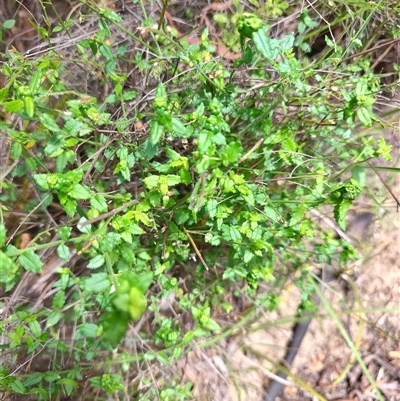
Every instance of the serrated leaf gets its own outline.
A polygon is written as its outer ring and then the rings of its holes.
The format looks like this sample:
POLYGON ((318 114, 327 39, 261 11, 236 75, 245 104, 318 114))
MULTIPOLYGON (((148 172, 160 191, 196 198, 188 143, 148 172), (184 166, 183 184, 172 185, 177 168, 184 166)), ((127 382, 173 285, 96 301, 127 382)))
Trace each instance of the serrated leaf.
POLYGON ((102 316, 100 323, 103 327, 103 340, 114 349, 118 345, 127 331, 130 319, 128 313, 123 313, 119 311, 111 311, 102 316))
POLYGON ((357 110, 357 116, 360 121, 364 126, 371 127, 372 125, 372 121, 371 114, 368 108, 364 107, 359 107, 357 110))
POLYGON ((269 38, 266 33, 264 29, 261 29, 253 33, 253 40, 256 48, 261 55, 268 60, 274 61, 278 57, 279 53, 279 49, 277 47, 277 40, 269 38))
POLYGON ((34 273, 39 273, 41 272, 43 268, 43 264, 39 256, 32 251, 33 250, 28 250, 23 253, 23 254, 19 256, 18 261, 23 268, 28 271, 30 271, 34 273))
POLYGON ((159 177, 160 179, 160 177, 156 175, 152 175, 148 177, 147 177, 144 179, 143 180, 144 184, 149 188, 147 189, 152 189, 158 187, 159 177))
POLYGON ((47 179, 47 174, 35 174, 33 177, 38 186, 40 186, 42 189, 49 190, 49 185, 47 179))
POLYGON ((253 258, 255 256, 254 253, 249 250, 246 250, 244 254, 243 259, 244 263, 246 263, 246 264, 250 262, 253 258))
POLYGON ((75 199, 81 199, 86 200, 91 198, 92 196, 92 194, 90 190, 86 186, 79 184, 75 184, 72 189, 68 194, 71 197, 75 199))
POLYGON ((57 124, 53 118, 48 114, 45 113, 41 115, 40 116, 39 118, 44 127, 53 132, 59 132, 60 130, 59 126, 57 124))
POLYGON ((230 236, 233 242, 240 242, 242 238, 241 234, 238 229, 234 226, 230 226, 229 229, 230 236))
POLYGON ((95 196, 90 198, 90 203, 92 207, 101 213, 107 212, 108 209, 106 200, 104 196, 100 194, 96 194, 95 196))
POLYGON ((303 220, 307 212, 307 208, 305 205, 301 204, 294 209, 292 216, 289 223, 291 227, 292 226, 295 225, 302 220, 303 220))
POLYGON ((110 60, 114 58, 113 54, 109 46, 105 44, 102 44, 99 48, 99 52, 108 60, 110 60))
POLYGON ((91 276, 83 278, 81 283, 81 287, 83 291, 90 293, 102 292, 109 288, 111 284, 107 274, 105 273, 95 273, 91 275, 91 276))
POLYGON ((190 137, 191 133, 191 130, 184 125, 181 121, 176 118, 172 118, 173 130, 174 134, 179 137, 182 138, 186 138, 190 137))
POLYGON ((35 321, 29 323, 29 328, 34 337, 38 338, 41 334, 42 333, 40 324, 35 320, 35 321))
POLYGON ((295 41, 295 37, 293 34, 289 34, 284 37, 279 41, 280 47, 280 51, 283 52, 292 49, 295 41))
POLYGON ((69 261, 70 257, 70 251, 68 247, 64 244, 60 244, 57 248, 57 254, 62 260, 69 261))
POLYGON ((65 139, 63 135, 59 134, 56 134, 51 136, 49 140, 47 142, 44 150, 47 155, 54 157, 58 156, 63 150, 63 146, 65 145, 65 139))
POLYGON ((207 202, 207 206, 206 206, 208 214, 210 219, 214 219, 215 216, 217 211, 217 201, 214 199, 209 199, 207 202))
POLYGON ((96 255, 95 257, 91 259, 87 266, 87 268, 92 269, 96 269, 104 265, 105 261, 104 257, 101 255, 96 255))
POLYGON ((96 324, 92 323, 83 323, 85 324, 78 325, 76 331, 77 329, 77 334, 80 334, 84 336, 85 337, 91 338, 95 338, 98 336, 98 332, 99 328, 96 324))
POLYGON ((357 83, 356 87, 355 92, 357 96, 361 96, 366 94, 369 92, 368 88, 368 84, 366 80, 362 78, 360 78, 357 83))
POLYGON ((47 319, 46 324, 47 327, 52 327, 54 326, 62 319, 63 315, 61 312, 57 311, 54 311, 50 313, 47 319))
POLYGON ((340 203, 335 205, 334 210, 334 216, 335 220, 341 229, 345 231, 346 229, 346 218, 347 212, 351 206, 352 202, 351 200, 344 200, 340 203))
POLYGON ((169 186, 173 186, 178 184, 181 183, 181 177, 176 175, 167 175, 166 177, 167 181, 167 185, 169 186))
POLYGON ((138 93, 139 92, 133 91, 128 91, 123 93, 123 98, 125 101, 129 101, 135 99, 138 93))
POLYGON ((63 290, 59 290, 55 295, 52 302, 54 307, 60 309, 64 306, 65 302, 65 291, 63 290))
POLYGON ((128 263, 133 264, 136 262, 136 258, 134 253, 130 248, 126 247, 122 247, 120 251, 121 253, 121 255, 128 263))
POLYGON ((11 389, 16 393, 21 394, 25 394, 27 390, 21 381, 17 379, 11 385, 11 389))
POLYGON ((60 201, 61 202, 63 206, 65 211, 69 217, 73 217, 75 214, 77 208, 77 204, 75 200, 67 199, 62 199, 61 195, 59 195, 60 201))
POLYGON ((2 252, 0 252, 0 283, 7 283, 13 280, 18 271, 18 268, 12 259, 2 252))
POLYGON ((175 222, 179 225, 183 224, 189 219, 191 214, 189 210, 185 209, 180 209, 175 212, 175 222))

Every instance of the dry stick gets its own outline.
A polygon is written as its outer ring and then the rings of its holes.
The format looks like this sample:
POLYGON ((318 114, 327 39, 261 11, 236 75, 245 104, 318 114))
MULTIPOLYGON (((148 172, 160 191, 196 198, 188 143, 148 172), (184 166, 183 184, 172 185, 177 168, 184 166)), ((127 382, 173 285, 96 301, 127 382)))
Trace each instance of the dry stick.
POLYGON ((378 177, 379 179, 396 202, 397 209, 398 211, 400 207, 400 203, 399 199, 398 199, 390 188, 382 178, 376 169, 371 163, 367 161, 367 163, 372 169, 378 177))
MULTIPOLYGON (((306 311, 301 317, 303 317, 307 320, 301 320, 296 323, 293 329, 293 336, 287 348, 283 366, 287 368, 290 368, 298 352, 313 317, 313 312, 306 311)), ((263 397, 262 401, 275 401, 278 396, 280 396, 285 386, 280 380, 272 379, 263 397)), ((321 283, 327 283, 336 277, 333 275, 324 276, 323 271, 320 273, 321 283)), ((285 371, 279 370, 276 375, 281 379, 286 380, 288 375, 285 371)), ((320 305, 321 299, 314 290, 314 301, 316 306, 320 305)))
MULTIPOLYGON (((289 368, 292 364, 307 331, 313 317, 313 313, 307 312, 303 315, 307 320, 300 321, 294 326, 292 339, 287 348, 287 352, 284 358, 284 367, 289 368)), ((273 379, 270 384, 263 397, 263 401, 275 401, 278 396, 280 396, 285 386, 277 380, 273 379)), ((333 223, 329 223, 329 219, 325 218, 323 215, 314 210, 314 214, 325 221, 330 227, 334 228, 339 236, 348 241, 354 245, 355 241, 347 234, 333 225, 333 223)), ((320 287, 336 278, 334 273, 323 274, 322 271, 319 275, 321 281, 320 283, 320 287)), ((359 230, 363 233, 366 229, 373 220, 368 219, 363 221, 364 226, 356 228, 357 226, 357 221, 353 222, 353 228, 355 232, 359 230)), ((284 370, 279 370, 277 373, 278 377, 285 379, 288 377, 284 370)), ((320 304, 321 300, 315 289, 314 291, 314 299, 317 306, 320 304)), ((350 228, 348 232, 353 231, 350 228)))
POLYGON ((188 238, 192 245, 197 255, 208 272, 209 268, 207 264, 203 258, 201 254, 191 236, 188 231, 184 228, 183 229, 184 231, 188 237, 188 238))
POLYGON ((242 162, 249 158, 251 155, 253 153, 261 146, 264 141, 264 138, 261 139, 255 143, 255 145, 243 156, 239 159, 239 162, 242 162))
POLYGON ((377 66, 386 56, 394 46, 395 44, 396 43, 392 43, 392 44, 388 46, 388 47, 377 59, 373 64, 371 67, 371 70, 374 70, 377 66))
POLYGON ((340 61, 343 62, 341 63, 346 62, 352 59, 374 51, 382 47, 388 46, 389 45, 394 44, 400 41, 400 38, 395 38, 397 39, 387 41, 372 48, 368 49, 365 50, 350 56, 340 61))
POLYGON ((80 223, 78 223, 78 228, 81 228, 87 225, 95 223, 104 220, 117 214, 122 211, 128 207, 133 205, 134 204, 138 203, 138 201, 136 200, 132 200, 126 203, 125 203, 121 206, 108 212, 93 218, 80 223))

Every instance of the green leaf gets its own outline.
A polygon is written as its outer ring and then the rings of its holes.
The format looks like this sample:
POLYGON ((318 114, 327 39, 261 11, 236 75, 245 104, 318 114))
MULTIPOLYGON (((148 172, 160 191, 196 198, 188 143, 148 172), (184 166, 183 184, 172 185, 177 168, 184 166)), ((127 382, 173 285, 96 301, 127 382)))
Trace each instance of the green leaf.
POLYGON ((96 324, 92 323, 83 323, 85 324, 78 325, 76 329, 77 333, 77 338, 85 337, 90 338, 95 338, 97 337, 99 332, 99 328, 96 324))
POLYGON ((41 79, 43 75, 43 73, 41 70, 37 70, 33 75, 29 83, 29 88, 32 95, 33 95, 38 91, 41 86, 41 79))
POLYGON ((176 210, 174 217, 175 217, 175 222, 179 225, 183 224, 189 219, 191 214, 189 210, 185 209, 178 209, 180 210, 176 210))
POLYGON ((294 45, 295 40, 295 36, 293 34, 289 34, 284 37, 279 41, 280 47, 280 52, 284 52, 292 49, 294 45))
POLYGON ((213 133, 209 131, 206 130, 202 130, 199 135, 198 138, 198 148, 201 153, 206 153, 212 144, 213 142, 213 133))
POLYGON ((92 269, 96 269, 104 265, 105 261, 104 257, 101 255, 96 255, 95 257, 91 259, 87 266, 87 268, 92 269))
POLYGON ((276 44, 276 40, 269 38, 266 33, 264 29, 261 29, 253 33, 253 40, 256 48, 261 55, 268 60, 273 61, 277 58, 279 54, 279 50, 277 48, 276 44))
POLYGON ((163 134, 164 128, 158 121, 154 121, 154 119, 151 123, 150 138, 150 142, 153 146, 159 143, 160 140, 163 134))
POLYGON ((49 383, 51 383, 59 379, 60 377, 59 373, 47 371, 44 375, 44 380, 48 382, 49 383))
POLYGON ((165 352, 161 351, 160 351, 156 353, 156 358, 163 364, 167 366, 171 366, 171 363, 168 356, 165 352))
POLYGON ((104 196, 100 194, 96 194, 96 195, 90 198, 90 203, 92 207, 101 213, 103 213, 107 212, 108 209, 106 200, 104 196))
POLYGON ((124 21, 123 20, 121 16, 112 10, 108 8, 104 8, 104 7, 99 11, 101 11, 101 15, 102 15, 112 22, 116 23, 120 23, 124 21))
POLYGON ((66 298, 65 297, 65 291, 63 290, 59 290, 55 295, 52 302, 54 307, 60 309, 64 306, 66 298))
POLYGON ((27 387, 29 387, 41 382, 43 378, 43 374, 41 373, 32 373, 34 374, 30 374, 24 381, 24 385, 27 387))
POLYGON ((60 244, 57 248, 57 254, 62 260, 69 261, 70 257, 70 251, 68 247, 64 244, 60 244))
POLYGON ((146 309, 147 305, 147 301, 145 296, 144 295, 138 288, 134 287, 130 290, 129 294, 128 307, 128 311, 131 317, 134 321, 138 321, 139 320, 146 309))
POLYGON ((25 96, 24 101, 24 108, 26 113, 29 118, 32 118, 34 114, 35 108, 35 104, 33 98, 30 96, 25 96))
POLYGON ((52 327, 54 326, 62 319, 63 315, 61 312, 57 311, 54 311, 50 313, 47 319, 46 324, 47 327, 52 327))
POLYGON ((109 232, 103 237, 101 242, 100 245, 101 250, 105 253, 112 252, 116 246, 120 244, 121 242, 121 238, 120 234, 113 232, 109 232))
POLYGON ((24 107, 24 101, 19 99, 18 99, 5 103, 3 107, 6 112, 9 113, 15 113, 21 111, 24 107))
POLYGON ((177 136, 181 138, 188 138, 190 137, 192 132, 191 131, 189 128, 185 127, 183 123, 179 120, 175 118, 172 118, 173 130, 173 131, 176 135, 177 136))
POLYGON ((77 204, 75 200, 71 200, 66 198, 62 199, 61 195, 59 193, 60 200, 65 210, 65 211, 69 217, 73 217, 75 214, 77 208, 77 204))
POLYGON ((5 21, 4 21, 2 25, 2 28, 5 30, 13 28, 15 26, 16 20, 14 19, 10 19, 5 21))
POLYGON ((292 214, 292 216, 289 223, 291 227, 292 226, 295 225, 302 220, 303 220, 307 212, 307 208, 305 205, 301 204, 299 204, 294 210, 292 214))
POLYGON ((43 264, 39 256, 36 254, 31 250, 26 250, 20 257, 19 255, 18 261, 23 268, 28 271, 30 271, 34 273, 38 273, 42 272, 43 266, 43 264))
POLYGON ((29 328, 33 336, 37 338, 41 335, 42 332, 40 324, 36 321, 38 320, 34 320, 34 321, 29 323, 29 328))
POLYGON ((107 60, 114 59, 113 53, 112 52, 109 46, 105 44, 101 44, 99 48, 99 51, 107 60))
POLYGON ((56 384, 63 387, 68 396, 69 396, 72 394, 73 390, 78 388, 79 387, 77 382, 71 379, 67 378, 62 378, 56 382, 56 384))
POLYGON ((118 345, 124 336, 128 328, 130 320, 129 314, 114 310, 103 315, 100 319, 99 324, 101 324, 103 328, 103 341, 108 345, 114 348, 118 345))
POLYGON ((237 242, 237 243, 241 242, 242 238, 241 234, 238 229, 234 226, 230 226, 229 229, 231 239, 233 242, 237 242))
POLYGON ((89 293, 103 292, 104 291, 110 287, 111 283, 106 273, 95 273, 88 277, 82 278, 81 285, 82 290, 89 293))
POLYGON ((92 194, 89 188, 83 185, 79 184, 75 184, 72 189, 68 194, 71 197, 75 199, 81 199, 86 200, 91 198, 92 196, 92 194))
POLYGON ((56 134, 51 136, 46 145, 44 150, 46 154, 52 157, 55 157, 59 155, 63 151, 63 147, 65 144, 65 139, 63 135, 59 134, 56 134))
POLYGON ((48 175, 46 174, 35 174, 33 177, 38 186, 45 190, 49 190, 49 184, 47 178, 48 175))
POLYGON ((12 281, 15 277, 18 271, 18 268, 12 259, 2 252, 0 252, 0 283, 7 283, 12 281))
POLYGON ((59 132, 60 130, 59 126, 57 124, 53 118, 49 114, 43 113, 45 114, 40 115, 39 119, 44 127, 53 132, 59 132))
POLYGON ((178 184, 181 183, 181 177, 176 175, 167 175, 166 178, 168 187, 169 186, 173 186, 178 184))
POLYGON ((367 127, 371 127, 372 125, 372 120, 371 116, 372 112, 366 107, 359 107, 357 110, 357 116, 360 121, 363 125, 367 127))
POLYGON ((139 92, 133 91, 127 91, 123 93, 123 98, 125 101, 129 101, 135 99, 138 93, 139 92))
POLYGON ((15 392, 21 394, 25 394, 27 390, 21 381, 17 379, 11 385, 11 389, 15 392))
POLYGON ((155 188, 158 187, 159 177, 160 179, 160 177, 156 175, 152 175, 148 177, 147 177, 144 179, 143 180, 144 183, 150 190, 155 188))
POLYGON ((6 236, 6 229, 4 224, 2 223, 0 223, 0 249, 5 244, 6 236))
POLYGON ((61 239, 65 241, 69 239, 70 237, 71 232, 73 227, 65 226, 61 228, 58 233, 61 239))
POLYGON ((207 210, 210 219, 214 219, 215 216, 217 211, 217 201, 214 199, 209 199, 207 202, 207 210))
POLYGON ((120 251, 121 253, 121 255, 128 263, 133 264, 136 262, 136 258, 134 252, 129 248, 125 246, 126 247, 122 247, 120 251))
POLYGON ((352 200, 344 200, 340 203, 335 205, 334 210, 334 216, 335 220, 341 229, 345 231, 346 229, 346 218, 347 212, 352 204, 352 200))

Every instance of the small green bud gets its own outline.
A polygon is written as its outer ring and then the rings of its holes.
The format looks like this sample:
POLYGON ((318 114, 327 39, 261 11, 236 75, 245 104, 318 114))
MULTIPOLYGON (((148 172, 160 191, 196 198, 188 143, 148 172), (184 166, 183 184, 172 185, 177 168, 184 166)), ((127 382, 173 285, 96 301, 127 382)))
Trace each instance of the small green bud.
POLYGON ((262 20, 257 16, 255 14, 249 13, 243 13, 239 18, 237 22, 237 28, 241 36, 249 38, 253 37, 252 36, 253 32, 255 32, 262 28, 263 24, 262 20))

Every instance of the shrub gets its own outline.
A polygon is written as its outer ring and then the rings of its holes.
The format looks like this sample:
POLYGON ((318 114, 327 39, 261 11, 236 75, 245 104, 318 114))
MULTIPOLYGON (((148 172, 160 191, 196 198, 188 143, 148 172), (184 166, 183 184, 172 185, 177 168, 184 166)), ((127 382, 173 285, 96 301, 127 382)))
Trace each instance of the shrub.
MULTIPOLYGON (((127 392, 138 399, 190 399, 191 384, 179 385, 173 380, 160 380, 160 389, 146 387, 153 375, 144 368, 150 364, 168 366, 190 350, 195 342, 204 346, 232 333, 232 328, 218 317, 240 312, 235 298, 271 311, 278 305, 281 285, 290 276, 294 276, 303 290, 302 307, 312 308, 307 280, 312 264, 331 261, 343 242, 325 235, 310 215, 313 209, 329 210, 342 230, 346 228, 346 212, 365 186, 365 162, 376 157, 390 158, 390 145, 358 134, 360 127, 381 123, 373 111, 374 100, 381 90, 379 79, 363 57, 351 64, 340 63, 345 51, 327 38, 328 54, 313 63, 297 55, 298 31, 278 39, 271 36, 269 27, 255 14, 235 15, 243 56, 233 63, 216 56, 216 48, 205 29, 197 45, 178 40, 176 32, 155 28, 152 20, 144 20, 141 38, 126 30, 123 18, 109 8, 94 9, 99 27, 93 35, 76 42, 76 64, 94 72, 97 90, 79 88, 70 76, 72 63, 55 49, 31 58, 10 50, 1 69, 8 82, 0 91, 0 104, 8 118, 0 124, 9 144, 12 167, 2 185, 2 213, 10 216, 14 204, 24 212, 31 228, 25 229, 18 222, 0 225, 0 279, 15 302, 0 326, 8 341, 1 347, 10 353, 1 371, 0 390, 47 399, 56 394, 77 395, 91 388, 110 394, 123 389, 123 375, 138 376, 127 392), (48 353, 52 370, 12 375, 10 370, 20 349, 33 359, 48 353), (36 304, 35 308, 21 304, 16 288, 32 277, 40 281, 24 291, 36 304), (130 54, 131 49, 115 40, 120 33, 145 46, 143 53, 130 54), (55 253, 56 264, 43 259, 43 249, 55 253), (38 275, 45 275, 51 282, 45 293, 38 275), (131 73, 144 84, 131 88, 131 73), (18 245, 24 233, 31 235, 26 245, 18 245), (135 342, 135 356, 129 353, 135 342), (131 327, 137 327, 134 339, 131 327)), ((53 32, 68 33, 72 24, 67 21, 54 28, 53 32)), ((315 27, 313 19, 304 17, 302 30, 315 27)), ((343 261, 356 255, 354 249, 347 245, 343 261)))

